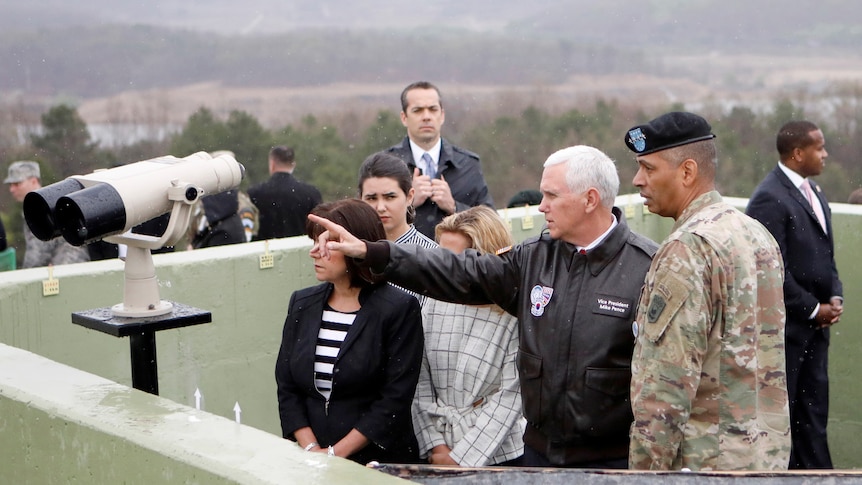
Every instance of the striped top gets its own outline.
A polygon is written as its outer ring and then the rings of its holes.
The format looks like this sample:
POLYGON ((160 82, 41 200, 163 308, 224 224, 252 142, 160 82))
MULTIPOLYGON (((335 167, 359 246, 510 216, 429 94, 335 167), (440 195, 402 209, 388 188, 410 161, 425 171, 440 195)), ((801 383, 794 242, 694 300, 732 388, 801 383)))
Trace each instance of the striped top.
MULTIPOLYGON (((393 242, 396 244, 413 244, 421 246, 425 248, 437 248, 438 244, 434 241, 418 231, 412 223, 409 227, 408 231, 399 237, 393 242)), ((416 297, 419 301, 420 305, 424 305, 426 298, 427 297, 419 295, 415 292, 408 290, 396 285, 392 285, 416 297)))
POLYGON ((345 313, 333 310, 328 305, 323 312, 321 325, 316 344, 314 369, 315 377, 314 382, 319 393, 328 401, 331 394, 334 364, 349 329, 356 317, 356 313, 345 313))

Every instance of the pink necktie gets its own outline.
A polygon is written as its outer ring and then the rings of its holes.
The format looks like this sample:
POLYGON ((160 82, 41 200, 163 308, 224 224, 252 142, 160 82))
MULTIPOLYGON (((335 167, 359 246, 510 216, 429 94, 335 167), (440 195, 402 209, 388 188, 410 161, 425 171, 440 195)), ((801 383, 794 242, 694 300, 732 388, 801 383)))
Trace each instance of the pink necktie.
POLYGON ((803 190, 809 203, 813 209, 821 226, 825 232, 827 231, 826 227, 825 216, 822 207, 815 200, 815 196, 811 188, 809 181, 807 179, 802 182, 801 187, 803 190))

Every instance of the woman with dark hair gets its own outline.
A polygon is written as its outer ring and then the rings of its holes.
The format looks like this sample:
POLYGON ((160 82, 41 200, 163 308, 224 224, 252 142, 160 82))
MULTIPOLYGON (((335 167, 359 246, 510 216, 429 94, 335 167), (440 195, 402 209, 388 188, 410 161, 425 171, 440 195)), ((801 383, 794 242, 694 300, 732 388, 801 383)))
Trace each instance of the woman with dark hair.
MULTIPOLYGON (((390 285, 375 281, 369 269, 360 267, 354 260, 334 250, 327 259, 321 257, 318 238, 325 230, 321 226, 308 221, 305 232, 315 242, 309 254, 313 260, 316 277, 322 284, 297 291, 291 297, 276 368, 279 409, 283 436, 297 442, 304 450, 349 458, 359 463, 374 461, 397 463, 415 463, 419 458, 412 428, 410 410, 422 360, 423 338, 419 303, 415 298, 390 285)), ((363 239, 374 241, 386 238, 384 229, 374 210, 360 200, 348 199, 316 206, 310 213, 335 221, 363 239)))
POLYGON ((368 157, 360 167, 358 187, 359 197, 376 211, 386 231, 386 239, 399 244, 416 244, 429 248, 437 247, 436 243, 416 230, 412 223, 415 216, 415 210, 413 206, 414 190, 412 186, 412 176, 408 167, 399 157, 383 152, 378 152, 368 157))
MULTIPOLYGON (((415 244, 428 248, 434 248, 439 245, 418 231, 412 223, 415 215, 415 210, 413 206, 414 190, 412 186, 412 176, 406 164, 399 157, 383 152, 378 152, 366 158, 359 170, 358 192, 361 199, 375 210, 382 223, 386 233, 386 239, 397 244, 415 244)), ((424 305, 425 297, 408 290, 403 290, 419 299, 420 305, 424 305)))

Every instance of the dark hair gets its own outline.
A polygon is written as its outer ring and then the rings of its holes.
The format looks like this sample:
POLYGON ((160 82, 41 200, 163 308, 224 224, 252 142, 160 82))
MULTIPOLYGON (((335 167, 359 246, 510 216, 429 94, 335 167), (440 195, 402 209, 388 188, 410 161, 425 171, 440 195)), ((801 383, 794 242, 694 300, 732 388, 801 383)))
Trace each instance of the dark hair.
MULTIPOLYGON (((320 204, 313 209, 310 213, 325 218, 343 227, 357 238, 372 242, 386 239, 386 235, 383 225, 374 209, 369 205, 358 199, 344 199, 336 201, 320 204)), ((353 258, 345 257, 345 262, 350 278, 350 287, 364 287, 377 282, 381 279, 372 275, 369 267, 360 267, 353 258)), ((322 226, 307 220, 306 225, 306 234, 315 242, 326 229, 322 226)))
POLYGON ((776 138, 776 148, 782 160, 792 155, 794 149, 799 148, 804 148, 814 143, 811 133, 819 129, 813 122, 804 121, 791 121, 784 124, 780 129, 776 138))
POLYGON ((703 177, 709 180, 714 180, 718 161, 717 158, 717 149, 713 139, 708 139, 670 148, 656 152, 659 158, 663 159, 674 167, 679 167, 681 163, 690 158, 698 163, 699 177, 703 177))
POLYGON ((439 90, 436 86, 429 82, 425 81, 417 81, 405 87, 401 94, 401 103, 402 111, 406 113, 408 105, 407 98, 407 93, 412 90, 417 89, 432 89, 436 91, 438 96, 439 103, 441 108, 443 107, 442 97, 439 90))
POLYGON ((403 160, 396 156, 385 152, 378 152, 371 155, 365 159, 359 169, 358 192, 361 197, 363 183, 369 178, 390 178, 395 180, 398 184, 400 189, 407 195, 412 187, 412 175, 407 165, 403 160))
MULTIPOLYGON (((358 193, 359 197, 362 198, 362 188, 365 181, 370 178, 389 178, 395 180, 402 191, 407 196, 411 190, 413 178, 409 168, 403 160, 394 155, 384 152, 378 152, 371 155, 364 160, 359 170, 358 193)), ((408 209, 407 220, 408 224, 412 223, 416 212, 411 210, 412 204, 408 209)))
POLYGON ((278 146, 272 147, 269 153, 270 157, 279 163, 286 165, 294 163, 294 158, 295 156, 293 148, 282 145, 278 146))

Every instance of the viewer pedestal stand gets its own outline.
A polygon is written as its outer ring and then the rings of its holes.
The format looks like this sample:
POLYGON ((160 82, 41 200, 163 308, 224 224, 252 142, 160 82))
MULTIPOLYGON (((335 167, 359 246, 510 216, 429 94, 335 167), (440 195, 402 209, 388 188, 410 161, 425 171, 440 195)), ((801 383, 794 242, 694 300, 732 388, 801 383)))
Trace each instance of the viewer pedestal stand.
POLYGON ((106 241, 127 246, 126 250, 124 274, 124 293, 122 303, 108 307, 72 313, 72 323, 118 337, 129 336, 132 380, 133 388, 158 395, 158 380, 155 332, 159 331, 212 322, 211 312, 176 303, 161 300, 151 250, 176 243, 180 238, 188 224, 192 207, 185 196, 188 186, 176 181, 168 192, 169 199, 174 201, 167 229, 161 238, 128 232, 121 235, 106 237, 106 241))
POLYGON ((174 302, 170 313, 149 317, 119 317, 114 315, 111 307, 102 308, 72 313, 72 323, 118 337, 129 337, 132 383, 134 388, 153 394, 159 395, 158 382, 155 332, 162 330, 178 328, 212 322, 212 317, 210 312, 174 302))

